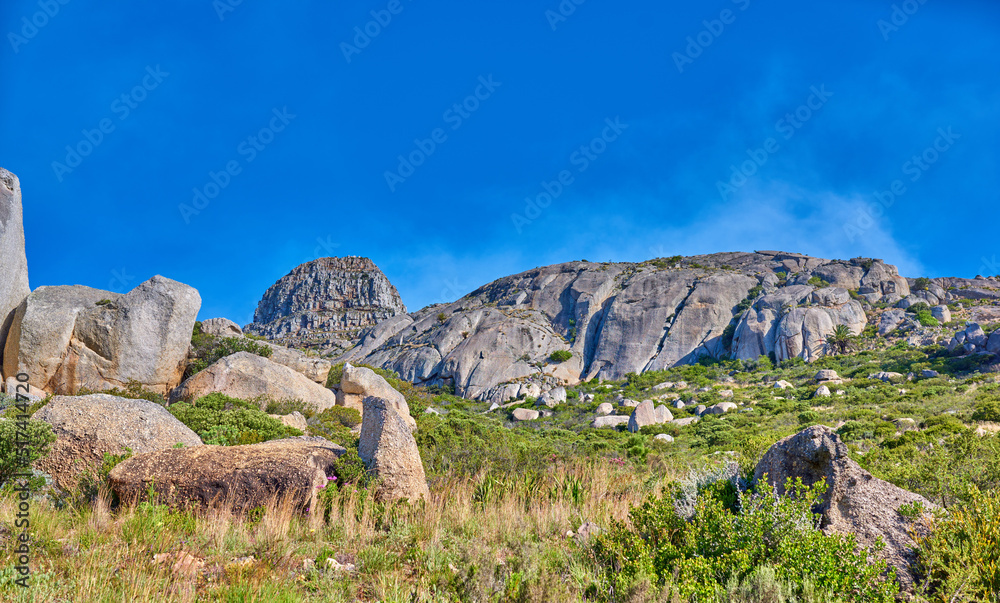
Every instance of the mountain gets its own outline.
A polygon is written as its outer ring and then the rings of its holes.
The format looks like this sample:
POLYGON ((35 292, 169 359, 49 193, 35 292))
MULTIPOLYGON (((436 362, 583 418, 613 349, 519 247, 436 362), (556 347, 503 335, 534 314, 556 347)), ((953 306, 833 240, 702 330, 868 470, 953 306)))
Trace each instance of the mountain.
POLYGON ((449 385, 465 398, 504 399, 510 396, 504 384, 530 380, 552 385, 594 379, 621 379, 626 375, 698 361, 699 357, 752 359, 769 354, 777 361, 798 357, 811 361, 826 352, 826 337, 841 323, 857 335, 867 326, 872 309, 923 302, 933 305, 960 297, 982 295, 999 297, 1000 283, 992 279, 940 279, 914 292, 895 267, 877 259, 828 260, 779 251, 756 251, 655 259, 641 263, 599 263, 580 261, 543 267, 499 279, 450 304, 437 304, 409 314, 399 313, 363 330, 356 345, 337 359, 392 369, 412 383, 449 385), (551 355, 558 350, 571 355, 563 362, 551 355))
POLYGON ((400 314, 405 314, 406 309, 396 289, 377 266, 368 258, 350 256, 341 258, 322 258, 302 264, 280 279, 266 291, 258 305, 252 323, 243 328, 247 332, 264 337, 282 345, 303 349, 313 349, 324 354, 338 354, 352 346, 360 330, 400 314))

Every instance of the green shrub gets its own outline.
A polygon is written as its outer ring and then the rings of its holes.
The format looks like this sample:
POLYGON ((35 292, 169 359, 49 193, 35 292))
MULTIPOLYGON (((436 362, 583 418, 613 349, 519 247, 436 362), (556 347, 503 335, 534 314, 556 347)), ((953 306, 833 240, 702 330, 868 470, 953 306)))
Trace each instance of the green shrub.
POLYGON ((817 276, 813 276, 808 279, 809 284, 819 288, 829 287, 830 283, 817 276))
POLYGON ((220 339, 202 332, 200 321, 195 326, 192 336, 192 352, 195 357, 188 365, 185 371, 185 378, 197 373, 224 357, 243 351, 267 358, 272 355, 273 349, 266 344, 247 337, 228 337, 220 339))
POLYGON ((822 601, 833 598, 860 603, 890 603, 899 589, 893 574, 876 554, 859 548, 853 535, 825 535, 820 528, 819 517, 810 511, 825 491, 825 482, 810 489, 799 481, 786 483, 787 495, 778 497, 765 480, 761 482, 757 493, 743 495, 739 513, 731 511, 725 500, 736 492, 730 488, 708 488, 698 494, 693 517, 685 521, 675 507, 681 490, 676 486, 668 488, 661 497, 652 497, 630 511, 632 529, 620 522, 612 522, 607 531, 597 536, 593 548, 595 560, 604 573, 605 587, 624 593, 639 580, 649 577, 668 594, 681 600, 711 601, 728 584, 743 582, 766 568, 795 595, 823 595, 822 601))
POLYGON ((248 401, 229 397, 219 393, 211 393, 190 403, 182 402, 171 405, 168 410, 179 420, 198 434, 206 444, 227 445, 251 444, 280 438, 303 435, 300 430, 286 426, 276 419, 272 418, 248 401))
POLYGON ((1000 400, 994 399, 987 399, 976 402, 974 411, 972 415, 972 419, 978 421, 983 421, 1000 422, 1000 400))
POLYGON ((914 283, 910 290, 914 291, 927 290, 931 282, 930 278, 924 277, 920 277, 915 279, 914 283))
POLYGON ((564 362, 568 360, 572 357, 572 353, 568 350, 556 350, 549 357, 551 361, 555 363, 559 363, 564 362))
POLYGON ((23 422, 13 418, 0 421, 0 485, 7 483, 14 475, 22 471, 37 460, 47 455, 56 437, 50 425, 44 421, 29 419, 23 422), (30 443, 23 449, 19 449, 15 444, 16 439, 25 439, 30 443), (17 456, 21 450, 25 451, 26 456, 17 456))
POLYGON ((335 406, 321 412, 316 418, 320 421, 332 421, 349 428, 352 428, 361 424, 361 415, 359 411, 353 408, 341 406, 335 406))
MULTIPOLYGON (((353 364, 353 366, 370 369, 385 379, 393 387, 399 391, 402 383, 398 375, 393 371, 365 364, 353 364)), ((330 388, 338 387, 340 384, 345 363, 342 362, 332 366, 328 374, 325 387, 330 388)))
POLYGON ((108 389, 98 392, 92 391, 86 388, 81 388, 76 395, 86 395, 96 393, 101 393, 129 399, 141 399, 153 402, 166 407, 166 400, 163 395, 146 389, 143 384, 134 379, 130 379, 126 384, 125 388, 114 388, 108 389))

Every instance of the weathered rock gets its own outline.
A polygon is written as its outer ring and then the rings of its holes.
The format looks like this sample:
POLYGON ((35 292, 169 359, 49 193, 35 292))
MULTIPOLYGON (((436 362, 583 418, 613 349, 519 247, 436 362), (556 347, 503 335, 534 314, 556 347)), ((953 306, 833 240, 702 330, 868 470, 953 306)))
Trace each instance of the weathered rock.
POLYGON ((512 416, 515 420, 522 421, 527 421, 539 419, 540 414, 538 410, 522 408, 517 408, 512 411, 512 416))
POLYGON ((366 367, 356 367, 347 362, 344 366, 337 398, 337 404, 363 411, 363 399, 372 396, 389 401, 407 424, 413 432, 417 429, 415 419, 411 416, 407 402, 404 396, 396 390, 381 376, 366 367))
POLYGON ((913 542, 908 532, 908 522, 897 512, 901 505, 919 502, 928 510, 935 506, 922 497, 875 478, 849 457, 847 447, 830 427, 817 425, 780 440, 767 451, 755 469, 755 480, 767 479, 781 494, 788 478, 800 478, 809 486, 825 479, 827 490, 815 511, 822 514, 822 527, 826 532, 854 533, 862 546, 871 547, 880 536, 886 544, 885 556, 890 565, 895 568, 904 587, 912 585, 914 577, 911 564, 914 560, 912 550, 913 542))
POLYGON ((987 342, 987 338, 985 333, 979 324, 975 323, 969 323, 965 329, 966 343, 970 343, 976 347, 976 349, 985 348, 987 342))
POLYGON ((611 415, 607 416, 600 416, 595 418, 591 425, 592 428, 615 427, 628 424, 630 417, 617 415, 611 415))
POLYGON ((660 405, 655 408, 655 413, 656 423, 659 424, 670 422, 673 420, 673 416, 669 409, 664 405, 660 405))
POLYGON ((795 388, 792 384, 784 380, 780 380, 774 383, 773 387, 777 389, 782 389, 795 388))
POLYGON ((7 338, 4 355, 4 375, 13 375, 20 372, 28 374, 32 385, 51 393, 75 395, 82 387, 94 391, 124 386, 133 379, 148 389, 165 394, 180 382, 186 364, 191 335, 201 300, 196 290, 184 284, 159 276, 155 276, 123 295, 81 286, 38 287, 16 309, 7 338))
POLYGON ((673 388, 674 384, 673 382, 664 382, 654 385, 652 389, 655 391, 659 391, 667 389, 673 388))
POLYGON ((827 385, 821 385, 816 391, 814 395, 816 397, 831 397, 831 392, 827 385))
POLYGON ((734 394, 733 390, 729 389, 725 389, 718 392, 720 397, 725 398, 731 398, 735 395, 734 394))
POLYGON ((923 369, 921 372, 921 376, 927 378, 932 378, 939 377, 940 373, 937 371, 929 369, 923 369))
POLYGON ((933 318, 937 319, 942 325, 951 321, 951 313, 949 308, 945 305, 938 305, 931 308, 933 318))
POLYGON ((702 404, 700 404, 696 406, 695 410, 695 414, 699 417, 705 413, 708 407, 702 404))
POLYGON ((299 350, 289 348, 267 342, 260 342, 273 350, 269 358, 273 362, 283 365, 304 375, 312 381, 325 386, 326 381, 332 365, 328 359, 309 355, 299 350))
POLYGON ((613 405, 607 402, 599 404, 595 411, 597 415, 603 416, 610 415, 614 410, 613 405))
POLYGON ((709 407, 705 410, 703 414, 710 414, 714 415, 719 414, 724 414, 730 411, 735 410, 739 407, 735 403, 729 402, 722 402, 709 407))
POLYGON ((649 425, 657 424, 655 410, 652 402, 647 400, 636 406, 629 419, 628 426, 628 430, 632 432, 638 432, 640 428, 649 425))
POLYGON ((111 488, 125 502, 145 500, 150 484, 154 488, 159 502, 176 506, 197 505, 201 506, 228 505, 239 511, 245 511, 287 498, 295 509, 316 508, 316 496, 334 475, 337 458, 345 452, 344 448, 318 437, 299 437, 240 446, 202 446, 178 449, 170 448, 138 455, 119 464, 110 474, 111 488))
POLYGON ((623 407, 633 408, 637 407, 641 402, 635 400, 629 399, 623 399, 619 405, 623 407))
POLYGON ((262 336, 279 344, 294 348, 309 348, 325 353, 339 353, 355 344, 361 330, 406 312, 397 291, 377 266, 368 258, 356 257, 322 258, 302 264, 280 279, 265 292, 254 315, 254 322, 245 326, 245 331, 262 336))
POLYGON ((682 400, 678 399, 673 402, 673 404, 674 408, 679 409, 684 409, 686 405, 682 400))
POLYGON ((366 396, 363 401, 364 410, 359 445, 359 455, 369 471, 374 472, 378 479, 377 498, 383 501, 402 499, 416 500, 429 497, 425 474, 417 445, 410 428, 392 402, 373 396, 366 396))
MULTIPOLYGON (((3 367, 4 344, 16 309, 30 293, 22 216, 22 200, 19 180, 17 176, 3 168, 0 168, 0 259, 0 336, 0 367, 3 367)), ((4 369, 3 376, 8 377, 15 376, 4 369)))
POLYGON ((904 379, 904 377, 901 373, 893 372, 882 371, 880 372, 867 375, 869 379, 875 379, 880 380, 884 382, 890 383, 896 381, 900 381, 904 379))
POLYGON ((842 383, 843 381, 836 371, 831 369, 825 369, 818 371, 814 378, 819 383, 842 383))
POLYGON ((202 333, 218 338, 239 337, 243 337, 244 333, 237 323, 228 319, 219 317, 221 318, 213 318, 201 321, 201 329, 202 333))
POLYGON ((36 467, 52 475, 57 486, 66 489, 74 488, 83 472, 96 473, 102 465, 104 453, 120 455, 130 449, 135 455, 172 447, 177 444, 191 447, 203 445, 200 438, 159 404, 143 400, 122 398, 104 394, 93 394, 84 396, 56 396, 34 414, 32 418, 50 423, 57 438, 49 455, 36 462, 36 467))
POLYGON ((902 324, 906 317, 906 312, 901 309, 891 309, 882 313, 879 320, 878 333, 881 337, 887 335, 895 330, 902 324))
POLYGON ((37 401, 45 398, 47 393, 33 386, 26 382, 20 382, 15 375, 7 378, 4 384, 5 388, 4 390, 7 395, 13 398, 19 395, 26 396, 33 401, 37 401))
POLYGON ((295 411, 287 415, 268 415, 280 421, 285 425, 306 432, 308 428, 308 424, 306 419, 299 411, 295 411))
POLYGON ((987 343, 986 350, 994 354, 1000 354, 1000 330, 995 330, 990 336, 987 343))
POLYGON ((296 371, 249 352, 239 352, 219 360, 191 377, 171 392, 171 400, 195 399, 213 392, 219 392, 231 397, 246 399, 265 398, 273 401, 300 400, 320 412, 337 404, 336 396, 332 391, 321 386, 296 371))
POLYGON ((918 429, 917 423, 914 419, 910 418, 900 418, 893 421, 898 431, 902 432, 914 430, 918 429))
POLYGON ((696 423, 699 421, 698 417, 688 417, 681 419, 676 419, 671 423, 674 425, 680 427, 696 423))
POLYGON ((654 438, 654 440, 661 441, 667 443, 672 443, 674 440, 674 438, 668 434, 657 434, 654 438))

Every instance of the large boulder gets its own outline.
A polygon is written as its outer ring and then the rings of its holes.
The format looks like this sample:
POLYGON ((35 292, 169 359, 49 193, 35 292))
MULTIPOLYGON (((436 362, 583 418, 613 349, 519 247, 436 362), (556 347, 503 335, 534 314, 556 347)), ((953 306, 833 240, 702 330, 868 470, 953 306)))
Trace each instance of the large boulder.
POLYGON ((408 405, 404 396, 390 385, 383 377, 366 367, 356 367, 347 362, 343 368, 339 391, 336 396, 337 404, 358 410, 363 414, 364 410, 363 400, 367 397, 372 396, 385 400, 392 404, 396 411, 407 424, 412 431, 416 430, 416 421, 410 414, 408 405))
POLYGON ((201 321, 201 329, 202 333, 221 339, 231 337, 244 337, 243 329, 235 322, 225 318, 213 318, 201 321))
POLYGON ((110 485, 121 500, 127 503, 146 499, 149 487, 153 486, 159 502, 176 506, 197 505, 201 506, 228 505, 235 510, 246 511, 288 498, 294 509, 315 508, 317 495, 335 475, 336 462, 345 449, 322 438, 300 437, 240 446, 218 446, 210 445, 179 449, 170 448, 138 455, 119 464, 110 474, 110 485))
POLYGON ((171 392, 171 401, 186 399, 195 399, 213 392, 219 392, 232 397, 244 399, 264 398, 273 401, 300 400, 319 412, 336 405, 336 396, 331 390, 319 385, 296 371, 249 352, 239 352, 221 359, 191 377, 171 392))
MULTIPOLYGON (((258 344, 266 346, 272 350, 269 360, 288 367, 304 375, 314 382, 325 385, 332 364, 329 360, 294 349, 261 340, 258 344)), ((222 339, 233 337, 240 338, 246 337, 239 325, 233 321, 225 318, 212 318, 201 322, 201 332, 222 339)))
MULTIPOLYGON (((13 318, 13 312, 30 293, 25 248, 25 242, 22 217, 22 202, 20 185, 17 176, 0 167, 0 260, 0 327, 0 363, 2 363, 4 343, 13 318)), ((8 377, 14 374, 3 374, 8 377)))
POLYGON ((367 469, 378 477, 376 497, 383 501, 402 499, 415 501, 421 498, 430 499, 424 470, 417 445, 409 426, 392 402, 373 396, 368 396, 363 399, 364 410, 359 445, 359 454, 367 469))
POLYGON ((628 424, 630 420, 630 417, 621 415, 610 415, 606 416, 598 416, 592 421, 591 426, 592 428, 615 427, 628 424))
POLYGON ((991 334, 988 340, 986 350, 994 354, 1000 354, 1000 328, 991 334))
POLYGON ((32 417, 50 424, 57 438, 49 455, 36 462, 37 467, 53 476, 55 485, 69 490, 76 485, 82 473, 89 471, 95 473, 102 466, 104 453, 120 455, 128 451, 138 454, 169 448, 179 444, 190 447, 203 445, 200 438, 159 404, 143 400, 122 398, 104 394, 94 394, 83 396, 55 396, 32 417))
POLYGON ((191 287, 161 276, 154 276, 124 295, 77 285, 67 286, 39 287, 24 300, 15 312, 5 346, 4 359, 4 375, 12 375, 21 372, 28 374, 32 385, 51 393, 73 395, 83 388, 95 391, 124 386, 133 379, 154 392, 165 394, 180 382, 186 365, 193 327, 201 302, 198 292, 191 287))
POLYGON ((673 420, 673 415, 664 404, 654 408, 654 404, 652 400, 645 400, 637 406, 629 418, 628 423, 628 430, 631 432, 638 432, 642 427, 666 423, 673 420))
POLYGON ((906 317, 906 312, 901 309, 891 309, 882 313, 879 319, 878 332, 879 336, 885 336, 897 329, 904 321, 906 317))
POLYGON ((847 447, 830 427, 817 425, 780 440, 767 451, 755 469, 754 481, 765 479, 774 486, 779 494, 783 494, 786 480, 799 477, 808 486, 824 480, 828 488, 814 512, 822 514, 822 528, 829 533, 854 533, 861 545, 871 548, 879 537, 887 544, 883 553, 890 566, 895 568, 902 584, 907 588, 912 585, 914 578, 911 567, 914 557, 912 549, 914 543, 908 531, 910 523, 897 511, 901 505, 920 502, 928 510, 935 506, 921 496, 874 477, 849 457, 847 447))

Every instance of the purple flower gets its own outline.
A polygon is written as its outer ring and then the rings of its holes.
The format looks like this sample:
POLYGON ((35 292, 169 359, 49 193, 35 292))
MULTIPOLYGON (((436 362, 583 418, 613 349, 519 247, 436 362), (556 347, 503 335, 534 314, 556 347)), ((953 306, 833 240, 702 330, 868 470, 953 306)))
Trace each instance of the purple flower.
POLYGON ((328 481, 336 481, 337 479, 337 477, 335 476, 331 477, 328 477, 328 481))
POLYGON ((316 486, 317 489, 321 489, 326 487, 324 486, 327 484, 323 484, 316 486))

